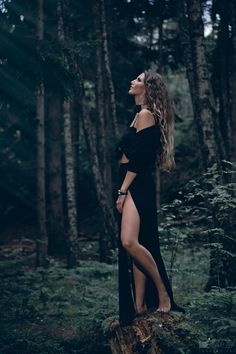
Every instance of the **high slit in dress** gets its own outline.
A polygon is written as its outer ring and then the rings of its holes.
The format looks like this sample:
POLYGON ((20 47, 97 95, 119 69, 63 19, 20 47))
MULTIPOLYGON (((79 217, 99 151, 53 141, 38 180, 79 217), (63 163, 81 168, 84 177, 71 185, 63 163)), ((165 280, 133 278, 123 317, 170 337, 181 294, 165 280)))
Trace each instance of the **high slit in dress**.
MULTIPOLYGON (((160 251, 158 232, 158 227, 156 197, 156 187, 153 173, 154 169, 157 152, 160 145, 160 134, 159 123, 150 127, 141 130, 137 132, 135 126, 130 126, 117 145, 117 157, 120 158, 124 152, 130 162, 120 164, 119 169, 119 187, 121 187, 127 171, 138 173, 128 188, 138 212, 140 219, 139 238, 138 236, 139 243, 145 247, 152 255, 157 265, 161 277, 170 298, 171 306, 171 310, 179 311, 184 313, 185 309, 177 305, 174 300, 172 290, 160 251)), ((131 325, 135 316, 135 286, 133 274, 133 263, 146 275, 145 295, 144 300, 148 310, 154 310, 158 308, 159 300, 157 289, 152 279, 140 265, 135 262, 122 245, 121 240, 121 226, 122 214, 117 211, 118 224, 119 228, 118 247, 118 275, 119 297, 119 319, 122 326, 131 325)))

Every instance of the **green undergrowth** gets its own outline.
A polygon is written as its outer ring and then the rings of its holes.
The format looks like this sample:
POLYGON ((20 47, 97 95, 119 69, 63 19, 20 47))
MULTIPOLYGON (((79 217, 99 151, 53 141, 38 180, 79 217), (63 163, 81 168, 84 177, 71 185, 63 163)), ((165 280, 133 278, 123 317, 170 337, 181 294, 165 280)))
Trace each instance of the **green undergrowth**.
POLYGON ((157 341, 160 345, 164 352, 172 354, 177 353, 235 353, 236 349, 236 343, 235 339, 236 335, 236 291, 219 288, 215 288, 207 293, 194 293, 189 300, 187 315, 178 314, 174 316, 173 322, 167 323, 164 321, 160 322, 156 317, 152 319, 152 327, 154 335, 157 337, 157 341))
MULTIPOLYGON (((15 273, 10 273, 1 278, 0 287, 1 294, 0 301, 1 320, 0 333, 0 354, 87 354, 110 353, 108 344, 107 329, 110 320, 117 319, 118 301, 117 274, 117 263, 109 265, 95 261, 81 261, 81 265, 75 269, 68 270, 59 263, 54 261, 48 269, 24 270, 15 273)), ((179 247, 175 256, 175 260, 172 265, 172 255, 162 245, 162 252, 166 267, 171 279, 176 302, 187 309, 187 316, 180 321, 173 321, 172 332, 168 331, 168 324, 161 326, 156 317, 152 320, 153 324, 153 333, 162 344, 164 350, 168 353, 194 353, 199 344, 204 346, 206 340, 208 345, 214 344, 213 340, 226 339, 231 341, 226 345, 230 346, 236 333, 235 316, 236 294, 233 289, 229 290, 216 288, 206 294, 203 290, 209 272, 209 250, 192 245, 192 249, 179 247)), ((174 317, 178 319, 178 312, 174 317)))
POLYGON ((67 353, 109 353, 101 333, 101 323, 106 317, 116 315, 117 302, 116 267, 94 261, 81 261, 81 266, 75 269, 69 270, 56 264, 48 269, 29 270, 19 275, 6 277, 1 280, 1 328, 0 332, 1 348, 1 354, 29 354, 38 353, 42 354, 67 353))

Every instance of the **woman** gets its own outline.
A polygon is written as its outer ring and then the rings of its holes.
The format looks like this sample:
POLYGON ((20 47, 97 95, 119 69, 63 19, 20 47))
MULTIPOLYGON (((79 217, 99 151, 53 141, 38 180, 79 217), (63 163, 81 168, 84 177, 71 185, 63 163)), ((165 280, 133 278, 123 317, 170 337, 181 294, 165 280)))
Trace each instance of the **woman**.
POLYGON ((135 316, 144 313, 148 310, 164 313, 174 310, 185 312, 185 310, 177 305, 174 300, 172 291, 160 251, 158 232, 155 184, 153 177, 153 169, 157 157, 160 168, 164 170, 170 170, 175 164, 173 156, 173 131, 174 117, 167 89, 160 75, 150 71, 145 71, 132 81, 129 91, 130 95, 134 96, 136 105, 141 105, 141 111, 137 113, 131 125, 118 144, 117 151, 120 164, 119 173, 119 187, 116 205, 118 211, 119 233, 119 313, 121 326, 131 324, 135 316))

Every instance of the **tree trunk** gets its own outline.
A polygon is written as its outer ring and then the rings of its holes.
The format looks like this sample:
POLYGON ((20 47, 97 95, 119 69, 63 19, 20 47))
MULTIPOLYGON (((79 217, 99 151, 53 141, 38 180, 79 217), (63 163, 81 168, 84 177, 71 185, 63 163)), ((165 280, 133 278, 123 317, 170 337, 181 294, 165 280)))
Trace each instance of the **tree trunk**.
POLYGON ((114 208, 110 201, 111 197, 107 193, 106 184, 105 186, 98 157, 98 153, 96 143, 94 137, 95 136, 94 127, 93 123, 91 121, 87 103, 86 103, 84 95, 83 78, 82 73, 80 73, 80 100, 82 111, 81 118, 82 122, 82 126, 88 150, 88 154, 90 157, 91 169, 93 174, 96 192, 98 203, 100 207, 103 221, 102 233, 99 240, 100 242, 100 262, 111 262, 111 251, 117 245, 116 240, 118 232, 118 226, 114 216, 114 208))
MULTIPOLYGON (((95 134, 92 123, 84 120, 85 134, 89 150, 91 151, 92 167, 94 172, 95 184, 99 204, 101 204, 101 210, 103 214, 104 226, 104 230, 100 236, 100 260, 104 260, 109 261, 110 250, 116 246, 115 240, 117 236, 116 232, 117 228, 114 213, 114 202, 112 197, 113 193, 111 155, 113 150, 110 148, 112 139, 119 135, 116 117, 115 96, 113 83, 111 73, 108 49, 106 27, 105 10, 104 3, 100 1, 93 5, 94 22, 95 38, 98 42, 96 50, 96 97, 97 119, 97 130, 96 135, 97 146, 95 146, 92 138, 95 134), (96 154, 96 160, 94 154, 96 154)), ((85 115, 89 116, 88 111, 85 115)))
MULTIPOLYGON (((48 241, 47 237, 46 214, 46 199, 45 176, 45 120, 44 97, 44 85, 42 76, 40 73, 40 77, 36 91, 36 110, 38 126, 37 129, 37 212, 39 228, 39 233, 37 241, 37 261, 36 259, 37 266, 47 266, 48 241)), ((38 0, 38 7, 37 30, 37 40, 39 44, 44 38, 44 30, 43 7, 43 0, 38 0)))
POLYGON ((113 136, 116 141, 119 139, 120 135, 119 126, 117 120, 116 110, 116 106, 115 91, 114 86, 111 69, 110 55, 108 45, 107 25, 106 16, 105 2, 104 0, 100 0, 101 12, 101 25, 103 53, 104 57, 105 71, 109 92, 110 106, 110 118, 112 123, 113 131, 113 136))
POLYGON ((105 7, 102 1, 95 3, 93 8, 94 16, 95 35, 98 42, 96 50, 96 102, 98 118, 97 123, 97 146, 99 154, 98 156, 103 177, 104 185, 106 185, 107 197, 110 198, 110 205, 112 202, 112 183, 111 160, 111 155, 113 150, 111 147, 112 138, 117 140, 118 132, 118 127, 116 119, 116 112, 114 88, 111 73, 109 55, 108 49, 106 28, 105 7))
POLYGON ((230 127, 230 117, 229 106, 230 102, 229 81, 229 41, 228 18, 228 5, 224 2, 219 2, 220 10, 220 22, 218 34, 218 45, 220 66, 219 75, 220 79, 220 83, 219 87, 220 91, 220 108, 219 121, 220 129, 222 133, 223 141, 225 149, 225 158, 230 159, 230 134, 231 136, 230 127))
MULTIPOLYGON (((72 144, 74 160, 75 176, 75 183, 76 197, 77 213, 77 217, 78 235, 79 237, 79 229, 80 225, 79 216, 80 211, 79 208, 81 196, 80 193, 80 176, 81 168, 80 170, 79 151, 80 151, 79 147, 81 143, 81 130, 80 132, 81 126, 80 119, 81 113, 81 109, 78 94, 76 87, 77 86, 79 86, 76 81, 75 85, 74 92, 71 102, 71 118, 72 136, 72 140, 73 144, 72 144)), ((76 58, 72 58, 74 59, 73 67, 75 68, 76 66, 76 58)))
POLYGON ((144 321, 138 325, 126 328, 121 328, 116 329, 115 334, 110 338, 109 343, 111 350, 112 354, 130 354, 137 353, 160 354, 164 354, 165 352, 159 348, 150 330, 148 322, 144 321))
POLYGON ((230 81, 231 103, 230 107, 231 133, 231 160, 235 162, 236 162, 236 108, 236 6, 235 1, 231 0, 230 3, 230 14, 232 30, 231 34, 232 36, 232 51, 231 68, 230 81))
POLYGON ((52 255, 61 254, 65 254, 66 245, 65 242, 65 231, 63 207, 62 178, 62 122, 61 99, 60 94, 55 87, 55 91, 49 95, 48 102, 48 115, 49 125, 48 142, 49 146, 48 153, 48 164, 49 176, 48 180, 49 200, 49 253, 52 255))
POLYGON ((200 0, 179 0, 179 17, 180 37, 184 54, 188 78, 194 113, 194 118, 196 123, 198 134, 203 167, 204 169, 216 162, 220 166, 220 155, 223 156, 221 138, 216 136, 219 132, 214 125, 216 114, 211 85, 208 72, 209 72, 206 59, 206 53, 204 41, 204 32, 202 18, 202 12, 200 0))
POLYGON ((67 206, 68 218, 68 233, 67 237, 68 247, 68 259, 67 263, 69 268, 79 265, 78 255, 79 249, 78 239, 77 220, 76 194, 75 181, 75 166, 73 150, 72 133, 71 119, 70 108, 70 100, 64 101, 63 106, 64 133, 65 153, 65 161, 66 183, 67 206))
MULTIPOLYGON (((68 255, 67 264, 69 268, 79 265, 78 254, 79 249, 78 240, 77 217, 76 196, 75 173, 75 165, 73 143, 72 139, 72 135, 71 106, 71 101, 69 97, 68 99, 64 100, 63 107, 64 136, 65 158, 66 191, 66 195, 68 223, 67 241, 68 247, 68 255)), ((57 3, 58 27, 58 39, 61 43, 65 42, 65 31, 63 22, 62 11, 62 5, 61 0, 58 0, 57 3)), ((69 60, 65 56, 65 63, 69 68, 69 60)))
POLYGON ((95 36, 98 41, 96 49, 96 80, 95 84, 96 94, 97 128, 96 135, 97 133, 97 144, 98 156, 100 163, 103 179, 104 183, 108 181, 108 174, 107 167, 108 153, 106 137, 107 132, 105 118, 106 120, 105 107, 104 78, 105 74, 103 69, 102 52, 101 31, 100 26, 101 28, 100 21, 100 11, 99 2, 95 2, 93 9, 94 18, 95 36))
MULTIPOLYGON (((161 10, 161 11, 158 24, 158 31, 159 35, 158 46, 159 51, 158 56, 158 71, 161 75, 162 71, 163 63, 163 17, 164 5, 162 0, 159 5, 161 10)), ((156 198, 157 208, 158 214, 161 210, 161 172, 159 167, 157 163, 156 162, 156 167, 155 171, 156 177, 156 198)), ((152 46, 152 42, 150 42, 150 50, 152 46)))
POLYGON ((158 72, 162 73, 161 72, 163 67, 163 27, 164 17, 165 5, 165 1, 161 0, 162 1, 158 1, 157 5, 160 11, 160 13, 158 23, 158 31, 159 35, 158 42, 158 72))

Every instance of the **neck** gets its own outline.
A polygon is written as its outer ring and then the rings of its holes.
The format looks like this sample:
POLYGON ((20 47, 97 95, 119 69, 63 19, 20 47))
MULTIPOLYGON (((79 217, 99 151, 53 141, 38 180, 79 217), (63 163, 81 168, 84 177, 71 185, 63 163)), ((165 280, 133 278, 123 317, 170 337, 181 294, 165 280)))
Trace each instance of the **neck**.
POLYGON ((143 95, 141 96, 135 96, 135 103, 136 105, 140 105, 142 110, 144 108, 147 106, 143 103, 144 99, 143 95))

